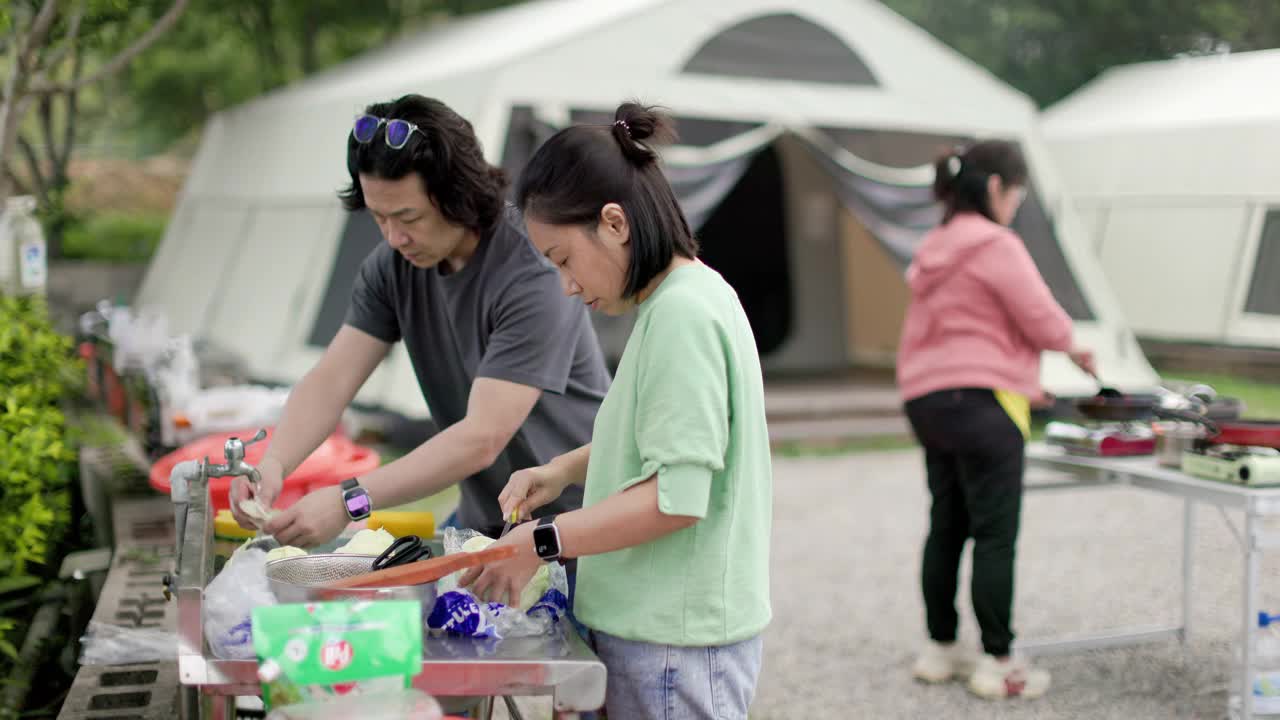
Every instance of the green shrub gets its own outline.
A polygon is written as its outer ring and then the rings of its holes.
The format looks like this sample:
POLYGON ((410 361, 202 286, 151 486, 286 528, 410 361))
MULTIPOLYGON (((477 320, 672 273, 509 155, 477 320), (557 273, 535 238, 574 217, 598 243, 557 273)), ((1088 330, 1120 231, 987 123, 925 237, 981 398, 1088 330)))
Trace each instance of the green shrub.
MULTIPOLYGON (((83 376, 80 361, 74 356, 71 339, 54 331, 43 298, 0 296, 0 587, 19 587, 32 584, 30 565, 43 565, 70 522, 69 468, 76 455, 69 442, 66 422, 62 410, 64 404, 77 390, 83 376)), ((0 652, 10 653, 12 646, 3 636, 4 629, 13 627, 13 619, 0 617, 0 652)))
POLYGON ((167 220, 166 216, 105 211, 77 221, 67 227, 63 238, 62 257, 70 259, 83 259, 125 261, 144 261, 150 258, 161 239, 167 220))

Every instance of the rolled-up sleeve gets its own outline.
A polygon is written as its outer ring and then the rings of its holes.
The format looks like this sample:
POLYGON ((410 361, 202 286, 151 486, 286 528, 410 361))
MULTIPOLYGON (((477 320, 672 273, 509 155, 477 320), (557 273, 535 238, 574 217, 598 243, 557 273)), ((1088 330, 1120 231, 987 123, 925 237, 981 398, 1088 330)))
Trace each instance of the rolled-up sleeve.
POLYGON ((706 516, 715 472, 723 471, 729 434, 728 365, 722 331, 716 318, 695 303, 685 307, 669 301, 651 312, 639 360, 636 405, 636 440, 642 463, 642 473, 626 482, 624 488, 657 476, 659 509, 665 514, 702 518, 706 516))

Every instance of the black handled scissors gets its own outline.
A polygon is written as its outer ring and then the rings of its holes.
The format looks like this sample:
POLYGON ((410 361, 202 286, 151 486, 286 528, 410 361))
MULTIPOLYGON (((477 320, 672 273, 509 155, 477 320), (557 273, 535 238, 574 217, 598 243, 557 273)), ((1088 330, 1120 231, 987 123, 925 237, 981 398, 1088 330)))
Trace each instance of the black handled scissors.
POLYGON ((430 547, 417 535, 408 535, 397 539, 373 561, 372 570, 375 571, 397 566, 404 565, 430 558, 432 554, 430 547))

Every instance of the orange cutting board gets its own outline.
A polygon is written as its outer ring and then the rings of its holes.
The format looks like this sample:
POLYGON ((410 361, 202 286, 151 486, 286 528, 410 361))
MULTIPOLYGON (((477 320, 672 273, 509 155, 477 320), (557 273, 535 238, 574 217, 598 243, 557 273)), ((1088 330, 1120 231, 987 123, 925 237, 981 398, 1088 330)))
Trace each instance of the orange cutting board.
POLYGON ((476 552, 462 552, 438 558, 429 559, 354 576, 330 583, 326 587, 336 589, 389 587, 423 584, 435 581, 447 575, 464 569, 508 559, 516 555, 516 548, 512 546, 495 547, 476 552))

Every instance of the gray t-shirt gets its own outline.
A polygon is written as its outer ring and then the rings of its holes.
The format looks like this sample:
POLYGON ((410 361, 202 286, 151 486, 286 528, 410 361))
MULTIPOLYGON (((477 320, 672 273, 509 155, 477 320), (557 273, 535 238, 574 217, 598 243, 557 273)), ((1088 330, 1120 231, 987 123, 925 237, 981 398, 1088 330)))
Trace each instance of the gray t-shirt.
MULTIPOLYGON (((384 242, 362 262, 344 322, 390 344, 402 339, 433 419, 441 430, 465 418, 472 382, 480 376, 528 385, 544 391, 527 419, 491 467, 462 481, 457 523, 492 534, 504 524, 497 498, 513 471, 549 462, 553 457, 590 442, 595 415, 611 381, 600 345, 583 303, 563 294, 557 270, 533 248, 508 214, 482 239, 472 259, 457 273, 442 274, 438 268, 416 268, 384 242)), ((538 516, 581 508, 582 489, 573 485, 556 501, 534 513, 538 516)))

